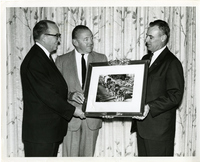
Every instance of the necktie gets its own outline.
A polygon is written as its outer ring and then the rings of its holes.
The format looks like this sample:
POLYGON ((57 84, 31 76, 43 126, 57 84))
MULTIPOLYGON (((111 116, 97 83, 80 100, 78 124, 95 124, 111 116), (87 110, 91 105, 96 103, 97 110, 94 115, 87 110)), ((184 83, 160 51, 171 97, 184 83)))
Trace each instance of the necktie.
POLYGON ((149 67, 151 66, 152 62, 153 53, 151 53, 149 58, 150 62, 149 67))
POLYGON ((82 68, 82 89, 83 89, 85 81, 86 73, 86 63, 84 58, 84 54, 82 54, 81 62, 82 68))
POLYGON ((50 55, 49 57, 52 62, 53 64, 54 62, 54 61, 51 54, 50 55))

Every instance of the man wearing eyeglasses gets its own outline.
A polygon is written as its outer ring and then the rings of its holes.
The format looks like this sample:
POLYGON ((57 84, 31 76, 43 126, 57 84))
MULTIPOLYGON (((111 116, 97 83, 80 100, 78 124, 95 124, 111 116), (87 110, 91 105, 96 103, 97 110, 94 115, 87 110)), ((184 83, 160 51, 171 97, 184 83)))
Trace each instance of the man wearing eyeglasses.
POLYGON ((68 88, 66 83, 64 79, 52 60, 50 55, 56 51, 60 42, 60 35, 58 27, 54 22, 47 20, 42 20, 36 24, 33 30, 33 38, 35 43, 26 56, 21 65, 20 71, 22 84, 23 99, 24 105, 23 110, 22 139, 24 144, 25 156, 28 157, 56 157, 58 150, 59 146, 67 132, 68 123, 74 115, 82 119, 85 117, 81 109, 73 106, 67 102, 68 94, 68 88))

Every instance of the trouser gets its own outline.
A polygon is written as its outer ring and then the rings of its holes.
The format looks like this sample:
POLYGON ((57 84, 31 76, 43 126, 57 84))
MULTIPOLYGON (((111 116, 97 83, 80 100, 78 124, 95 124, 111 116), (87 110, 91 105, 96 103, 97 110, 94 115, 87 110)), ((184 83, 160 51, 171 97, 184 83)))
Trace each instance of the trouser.
POLYGON ((51 143, 35 143, 24 141, 24 145, 25 157, 56 157, 57 155, 59 146, 61 142, 51 143))
POLYGON ((90 130, 87 125, 86 120, 82 120, 81 126, 80 126, 79 130, 75 131, 68 131, 66 136, 64 137, 63 144, 63 156, 66 157, 90 157, 94 156, 95 148, 98 135, 99 131, 99 129, 94 130, 90 130))
POLYGON ((150 140, 142 138, 137 132, 137 138, 138 152, 138 156, 173 156, 174 154, 174 140, 158 141, 150 140))

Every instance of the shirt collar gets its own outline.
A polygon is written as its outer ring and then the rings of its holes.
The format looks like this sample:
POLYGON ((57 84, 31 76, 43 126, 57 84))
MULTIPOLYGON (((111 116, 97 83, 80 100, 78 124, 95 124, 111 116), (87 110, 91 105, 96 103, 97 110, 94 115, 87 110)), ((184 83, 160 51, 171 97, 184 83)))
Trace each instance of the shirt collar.
POLYGON ((150 67, 153 63, 158 57, 161 53, 166 47, 165 45, 164 47, 154 52, 152 58, 151 57, 150 67))
POLYGON ((153 55, 158 56, 160 55, 162 51, 167 47, 165 45, 164 47, 154 52, 153 55))
MULTIPOLYGON (((75 54, 79 56, 83 55, 81 54, 83 53, 79 53, 75 48, 75 54)), ((85 56, 88 56, 90 54, 85 54, 85 56)))
POLYGON ((45 47, 40 44, 41 43, 36 42, 37 45, 44 51, 48 58, 50 58, 50 53, 45 47))

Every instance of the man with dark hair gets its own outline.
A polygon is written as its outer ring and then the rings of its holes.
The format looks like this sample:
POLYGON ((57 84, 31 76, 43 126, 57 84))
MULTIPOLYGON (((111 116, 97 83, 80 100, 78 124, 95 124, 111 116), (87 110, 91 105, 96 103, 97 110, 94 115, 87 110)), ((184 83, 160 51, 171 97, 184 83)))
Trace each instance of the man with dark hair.
POLYGON ((146 44, 149 54, 145 55, 142 59, 145 60, 150 60, 150 64, 148 72, 146 103, 144 110, 143 116, 139 117, 136 116, 132 123, 132 128, 131 132, 137 131, 138 156, 173 156, 174 152, 175 123, 176 121, 176 110, 181 103, 183 95, 184 89, 184 82, 183 69, 181 63, 173 53, 168 49, 167 44, 169 40, 170 34, 170 29, 168 25, 165 21, 159 20, 150 23, 147 31, 146 38, 146 44))
POLYGON ((58 150, 59 146, 67 132, 68 123, 74 115, 81 118, 84 118, 84 114, 81 109, 73 106, 67 102, 68 94, 68 88, 66 83, 63 77, 51 59, 51 54, 57 50, 58 45, 60 41, 60 35, 58 27, 53 21, 46 20, 42 20, 36 24, 33 30, 33 36, 35 43, 26 56, 21 65, 20 71, 22 84, 23 100, 24 105, 23 112, 22 135, 22 139, 24 144, 25 156, 28 157, 56 157, 58 150))
MULTIPOLYGON (((84 99, 85 83, 85 76, 88 64, 94 62, 106 62, 107 58, 106 56, 93 51, 93 35, 90 29, 86 26, 82 25, 77 25, 74 29, 72 33, 72 43, 76 49, 68 53, 61 56, 57 57, 56 64, 58 68, 64 77, 67 84, 69 88, 69 95, 68 100, 72 105, 77 106, 82 106, 81 102, 83 103, 84 99), (74 95, 75 91, 77 95, 74 95), (71 101, 75 99, 77 101, 71 101)), ((83 120, 73 117, 69 124, 68 131, 63 143, 63 156, 93 156, 94 154, 97 137, 100 129, 102 125, 102 120, 99 118, 87 118, 83 120)))

